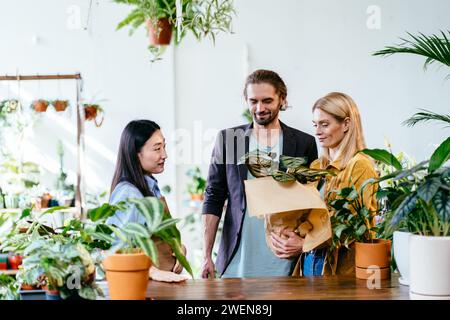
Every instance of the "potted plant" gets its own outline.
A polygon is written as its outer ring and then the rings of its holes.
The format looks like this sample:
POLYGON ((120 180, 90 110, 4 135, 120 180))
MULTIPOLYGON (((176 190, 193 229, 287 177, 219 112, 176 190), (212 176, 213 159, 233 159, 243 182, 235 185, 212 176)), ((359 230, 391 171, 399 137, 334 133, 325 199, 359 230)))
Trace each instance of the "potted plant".
POLYGON ((93 120, 96 126, 99 127, 102 125, 104 119, 103 115, 101 120, 98 124, 97 119, 97 117, 99 113, 104 113, 104 111, 102 107, 98 104, 90 103, 84 103, 83 105, 85 113, 85 120, 87 121, 91 121, 93 120))
POLYGON ((191 200, 196 201, 202 201, 204 197, 204 193, 206 188, 206 181, 203 177, 201 173, 200 167, 196 167, 191 169, 186 173, 189 178, 190 176, 191 180, 187 186, 187 190, 191 197, 191 200))
POLYGON ((53 100, 51 103, 53 106, 56 112, 62 112, 66 110, 69 105, 69 101, 68 100, 64 100, 56 99, 58 100, 53 100))
POLYGON ((114 0, 114 2, 121 4, 127 4, 133 6, 133 10, 117 25, 117 30, 130 25, 130 35, 143 24, 145 24, 150 41, 149 49, 152 55, 152 62, 160 59, 166 47, 170 43, 172 36, 172 32, 175 36, 175 43, 178 45, 189 30, 198 40, 209 37, 214 41, 219 32, 231 32, 231 24, 232 16, 235 12, 233 5, 233 0, 184 0, 180 1, 176 0, 161 1, 157 0, 114 0))
POLYGON ((146 220, 146 224, 130 223, 120 228, 113 226, 108 226, 113 232, 117 239, 111 248, 108 255, 103 262, 103 266, 105 270, 111 299, 128 300, 141 300, 145 299, 148 282, 149 270, 152 263, 158 266, 158 254, 157 245, 154 240, 156 235, 158 240, 168 244, 171 248, 177 259, 186 270, 192 275, 192 270, 182 251, 180 234, 175 225, 179 219, 172 219, 169 213, 164 211, 164 206, 162 202, 153 196, 140 199, 128 199, 127 203, 136 207, 146 220))
MULTIPOLYGON (((399 199, 399 203, 390 220, 393 226, 397 227, 403 222, 410 223, 412 234, 409 239, 409 252, 410 296, 414 298, 427 298, 446 299, 450 298, 450 282, 448 277, 450 266, 449 251, 450 253, 450 199, 449 194, 450 186, 450 168, 443 166, 450 157, 450 137, 447 137, 433 153, 429 161, 425 161, 408 170, 400 170, 383 178, 397 180, 407 177, 413 180, 413 175, 419 172, 423 174, 422 178, 412 184, 412 188, 399 199)), ((450 31, 441 31, 439 35, 428 36, 421 33, 417 36, 408 33, 411 39, 402 39, 403 43, 397 46, 389 46, 382 50, 373 54, 383 56, 401 53, 413 54, 425 57, 424 69, 435 62, 450 67, 450 31)), ((445 115, 423 110, 406 121, 407 125, 413 126, 419 122, 434 120, 450 123, 450 115, 445 115)))
POLYGON ((379 270, 380 279, 386 279, 390 277, 391 240, 376 238, 377 228, 374 223, 374 217, 376 213, 368 210, 362 202, 364 189, 369 183, 373 183, 372 179, 368 179, 362 186, 359 192, 354 186, 332 191, 330 206, 335 213, 331 216, 331 221, 333 233, 331 244, 329 248, 330 254, 341 249, 355 250, 355 273, 357 278, 362 279, 367 279, 379 270))
POLYGON ((39 113, 46 112, 47 109, 49 104, 49 101, 43 99, 39 99, 32 102, 32 107, 35 111, 39 113))

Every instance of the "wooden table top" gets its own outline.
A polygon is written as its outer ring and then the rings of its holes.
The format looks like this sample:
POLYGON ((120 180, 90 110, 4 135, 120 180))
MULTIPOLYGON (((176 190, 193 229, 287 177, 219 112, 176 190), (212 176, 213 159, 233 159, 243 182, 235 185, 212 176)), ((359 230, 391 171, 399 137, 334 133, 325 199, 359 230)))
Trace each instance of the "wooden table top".
POLYGON ((317 300, 321 299, 334 300, 338 299, 353 300, 361 299, 366 300, 409 300, 409 287, 398 284, 398 274, 393 274, 391 279, 380 281, 380 289, 369 289, 366 280, 360 280, 353 277, 343 276, 325 277, 277 277, 233 279, 200 279, 188 280, 182 283, 164 283, 150 280, 147 293, 148 298, 154 300, 317 300))

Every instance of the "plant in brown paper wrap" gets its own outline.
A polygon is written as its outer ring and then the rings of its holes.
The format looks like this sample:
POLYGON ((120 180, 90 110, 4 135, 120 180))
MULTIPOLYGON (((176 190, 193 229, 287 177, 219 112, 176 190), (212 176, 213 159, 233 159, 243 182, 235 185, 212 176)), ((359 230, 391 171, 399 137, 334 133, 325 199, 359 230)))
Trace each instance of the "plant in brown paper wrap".
POLYGON ((312 250, 331 238, 331 227, 327 208, 316 188, 316 182, 329 174, 334 175, 333 171, 311 169, 305 166, 306 158, 281 156, 279 164, 274 159, 274 154, 257 151, 253 151, 246 154, 240 161, 246 164, 249 170, 257 179, 244 181, 248 208, 251 216, 265 217, 266 241, 268 246, 275 252, 270 239, 270 233, 273 232, 283 238, 283 230, 293 231, 305 238, 304 251, 312 250), (279 165, 285 171, 278 169, 279 165), (267 198, 267 194, 272 195, 267 198))

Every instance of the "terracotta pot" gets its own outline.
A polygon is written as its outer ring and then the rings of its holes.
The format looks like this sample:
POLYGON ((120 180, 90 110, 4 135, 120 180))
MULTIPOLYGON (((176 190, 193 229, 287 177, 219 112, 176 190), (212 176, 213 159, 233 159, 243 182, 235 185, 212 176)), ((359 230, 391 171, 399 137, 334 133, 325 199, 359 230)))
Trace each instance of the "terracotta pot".
POLYGON ((85 120, 90 121, 88 120, 92 120, 96 118, 97 114, 98 111, 96 107, 88 105, 87 105, 84 107, 85 111, 85 120))
POLYGON ((373 243, 365 243, 355 242, 355 265, 356 277, 359 279, 367 279, 373 276, 377 269, 380 271, 380 279, 388 279, 390 276, 391 240, 375 239, 373 243))
POLYGON ((22 284, 21 286, 21 290, 36 290, 39 289, 35 286, 27 284, 22 284))
POLYGON ((172 25, 167 18, 163 18, 158 20, 156 31, 152 21, 146 20, 147 31, 149 39, 151 45, 169 45, 171 41, 172 33, 172 25))
POLYGON ((9 264, 12 270, 18 270, 20 265, 22 264, 22 256, 18 255, 10 255, 8 258, 9 264))
POLYGON ((202 194, 191 194, 191 200, 196 201, 203 201, 204 197, 204 195, 202 194))
POLYGON ((103 266, 106 272, 106 277, 108 284, 110 299, 115 300, 145 300, 149 277, 149 269, 151 265, 151 261, 149 257, 142 253, 137 253, 135 254, 115 254, 107 257, 103 262, 103 266))
POLYGON ((44 100, 38 100, 33 103, 34 110, 37 112, 46 112, 46 111, 48 107, 48 102, 44 100))
POLYGON ((55 109, 56 112, 61 112, 66 110, 68 106, 68 101, 64 100, 55 100, 53 103, 53 105, 55 109))

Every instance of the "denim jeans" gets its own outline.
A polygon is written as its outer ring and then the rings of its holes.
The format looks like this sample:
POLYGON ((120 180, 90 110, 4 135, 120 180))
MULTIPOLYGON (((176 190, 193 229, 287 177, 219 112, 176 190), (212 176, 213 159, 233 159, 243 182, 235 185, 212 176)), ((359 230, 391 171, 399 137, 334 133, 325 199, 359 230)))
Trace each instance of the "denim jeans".
POLYGON ((325 255, 326 251, 325 249, 319 249, 317 250, 313 250, 309 252, 305 253, 304 257, 303 266, 303 275, 306 276, 321 276, 323 268, 325 255))

